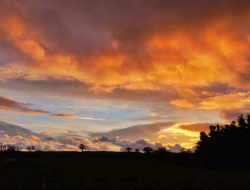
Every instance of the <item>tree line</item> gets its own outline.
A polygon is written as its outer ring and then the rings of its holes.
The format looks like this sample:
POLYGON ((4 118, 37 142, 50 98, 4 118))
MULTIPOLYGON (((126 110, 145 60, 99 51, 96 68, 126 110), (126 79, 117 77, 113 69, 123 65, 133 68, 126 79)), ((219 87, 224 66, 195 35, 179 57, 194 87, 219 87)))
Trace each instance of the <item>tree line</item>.
POLYGON ((243 114, 241 114, 236 121, 233 121, 229 124, 223 125, 225 126, 219 125, 211 125, 209 129, 211 129, 209 133, 203 132, 205 131, 200 132, 200 141, 197 142, 197 147, 196 154, 200 156, 210 166, 214 167, 229 168, 250 167, 250 117, 249 113, 245 119, 243 116, 243 114))
MULTIPOLYGON (((16 145, 4 145, 1 141, 0 144, 0 152, 18 152, 22 151, 22 147, 14 146, 16 145)), ((34 151, 35 151, 35 147, 33 146, 27 146, 26 148, 29 152, 34 151)))

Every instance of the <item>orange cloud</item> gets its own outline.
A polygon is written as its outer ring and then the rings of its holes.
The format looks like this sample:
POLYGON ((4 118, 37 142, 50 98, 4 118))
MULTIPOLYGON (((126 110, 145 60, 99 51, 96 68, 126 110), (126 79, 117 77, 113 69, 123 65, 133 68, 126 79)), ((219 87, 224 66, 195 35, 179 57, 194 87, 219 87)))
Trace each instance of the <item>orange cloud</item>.
POLYGON ((53 117, 57 117, 65 119, 71 119, 76 117, 72 114, 65 114, 61 113, 59 114, 52 114, 49 116, 53 117))
POLYGON ((249 104, 250 100, 250 92, 242 92, 238 91, 238 92, 233 91, 226 94, 216 95, 218 96, 211 97, 202 101, 201 102, 199 106, 200 109, 219 109, 223 108, 227 109, 234 108, 240 108, 245 105, 249 104))
POLYGON ((1 117, 14 118, 18 118, 18 116, 14 115, 4 114, 0 114, 1 117))
POLYGON ((195 108, 195 105, 188 101, 189 100, 183 99, 175 99, 177 100, 170 101, 170 103, 180 108, 195 108))
POLYGON ((30 114, 34 115, 41 114, 50 113, 47 111, 41 110, 31 109, 26 106, 29 106, 33 104, 28 104, 17 102, 13 100, 7 99, 9 98, 1 97, 0 95, 0 110, 2 110, 14 112, 30 114))
MULTIPOLYGON (((9 59, 0 61, 0 72, 2 84, 15 80, 16 84, 21 80, 30 81, 52 86, 52 82, 59 84, 56 90, 66 88, 61 81, 68 81, 72 82, 67 94, 73 94, 72 96, 122 100, 126 98, 132 101, 149 102, 158 102, 167 107, 150 110, 151 119, 159 119, 165 115, 169 115, 168 122, 173 118, 169 110, 176 108, 186 108, 193 114, 191 110, 213 112, 221 110, 220 115, 224 119, 229 117, 228 109, 235 108, 240 109, 249 103, 250 71, 249 53, 250 43, 249 27, 250 19, 250 1, 239 2, 235 0, 221 1, 180 1, 143 1, 135 2, 109 1, 113 3, 84 1, 68 4, 66 0, 45 1, 37 6, 37 1, 32 1, 27 4, 16 1, 9 2, 5 1, 0 1, 0 23, 1 39, 0 51, 9 59), (215 88, 216 84, 222 85, 226 89, 215 88)), ((157 124, 147 124, 119 130, 114 130, 101 135, 119 136, 136 139, 141 138, 152 138, 169 125, 157 124)), ((28 104, 0 98, 0 110, 32 114, 48 113, 47 111, 30 109, 28 104)), ((169 138, 169 143, 189 142, 191 134, 184 136, 185 131, 197 132, 206 128, 204 125, 193 124, 188 126, 180 126, 179 131, 171 131, 175 133, 169 138)), ((58 113, 49 115, 56 118, 76 118, 71 114, 58 113)), ((82 117, 81 119, 96 120, 103 121, 103 118, 82 117)), ((31 87, 24 86, 27 90, 34 91, 31 87)), ((41 88, 38 84, 36 88, 41 88)))
POLYGON ((209 127, 212 125, 217 125, 214 123, 194 123, 190 124, 181 124, 177 126, 177 128, 182 129, 193 132, 199 132, 203 131, 207 132, 209 131, 209 127))
POLYGON ((230 109, 222 109, 219 114, 220 118, 227 120, 236 120, 239 115, 240 117, 241 112, 242 114, 243 112, 244 111, 238 108, 232 108, 230 109))
MULTIPOLYGON (((141 2, 145 6, 136 6, 133 2, 127 7, 121 2, 114 2, 119 10, 110 18, 110 8, 99 0, 98 5, 102 11, 92 13, 84 7, 72 5, 70 11, 79 13, 79 18, 85 18, 80 21, 76 15, 65 10, 65 1, 61 1, 62 6, 59 7, 45 1, 43 5, 38 8, 32 2, 30 6, 17 2, 13 3, 2 2, 1 15, 1 27, 4 32, 2 39, 8 44, 9 49, 5 50, 7 55, 14 59, 8 65, 21 73, 26 73, 22 76, 29 80, 47 80, 51 77, 59 79, 76 79, 87 84, 90 91, 111 93, 114 89, 143 90, 159 90, 164 91, 167 85, 177 85, 187 87, 203 85, 208 86, 215 83, 222 83, 234 87, 249 88, 249 71, 248 50, 250 44, 248 30, 250 15, 247 2, 241 3, 232 0, 225 6, 221 1, 214 3, 207 2, 205 8, 202 2, 196 2, 194 10, 184 9, 176 2, 168 4, 160 1, 152 2, 147 5, 141 2), (90 36, 96 34, 101 45, 96 44, 94 37, 90 36), (134 10, 136 14, 132 12, 124 17, 123 12, 130 12, 127 10, 134 10), (46 6, 50 6, 52 11, 47 11, 46 6), (216 10, 211 16, 210 10, 216 10), (7 11, 10 7, 12 9, 11 13, 7 11), (76 31, 81 31, 80 37, 76 31), (116 18, 120 18, 119 23, 116 18), (229 15, 228 10, 231 10, 229 15), (199 17, 193 15, 200 15, 199 17)), ((89 6, 96 7, 92 3, 88 2, 89 6)))

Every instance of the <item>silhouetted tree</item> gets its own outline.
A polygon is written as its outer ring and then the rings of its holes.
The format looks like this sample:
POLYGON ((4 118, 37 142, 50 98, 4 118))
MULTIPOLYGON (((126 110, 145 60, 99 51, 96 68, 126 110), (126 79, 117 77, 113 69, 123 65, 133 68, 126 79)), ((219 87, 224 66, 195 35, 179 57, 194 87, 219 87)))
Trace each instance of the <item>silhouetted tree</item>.
POLYGON ((3 151, 3 146, 4 146, 2 142, 0 144, 0 151, 3 152, 4 150, 3 151))
POLYGON ((2 152, 7 150, 7 146, 5 145, 1 142, 0 145, 0 151, 2 152))
POLYGON ((153 152, 153 148, 149 147, 144 147, 143 150, 143 152, 148 153, 152 153, 153 152))
POLYGON ((30 152, 35 150, 35 148, 32 144, 32 146, 28 146, 26 149, 30 152))
POLYGON ((79 146, 79 150, 80 148, 82 151, 82 153, 85 148, 86 150, 86 146, 84 144, 80 144, 79 146))
POLYGON ((127 152, 131 152, 132 150, 132 148, 128 147, 126 149, 127 152))
POLYGON ((10 152, 14 152, 18 150, 18 147, 17 147, 13 145, 8 145, 7 151, 10 152))
POLYGON ((27 146, 26 148, 30 153, 31 149, 31 146, 27 146))
POLYGON ((181 153, 191 153, 191 149, 185 148, 184 147, 181 151, 181 153))
POLYGON ((166 157, 169 152, 165 147, 161 147, 159 148, 155 151, 155 152, 158 158, 158 162, 160 163, 164 163, 166 161, 166 157))
POLYGON ((13 145, 9 145, 5 146, 7 145, 2 145, 2 149, 4 153, 5 154, 6 154, 10 156, 14 153, 17 152, 18 152, 22 149, 17 146, 13 145))
POLYGON ((33 146, 31 146, 31 150, 34 151, 35 149, 35 147, 33 146))
POLYGON ((135 152, 139 152, 139 149, 135 149, 135 152))
POLYGON ((197 148, 196 153, 206 160, 209 165, 216 167, 246 167, 246 166, 250 167, 250 115, 247 115, 247 119, 244 118, 242 114, 238 117, 237 121, 233 121, 229 124, 222 126, 218 125, 214 126, 214 125, 210 126, 210 131, 208 134, 202 131, 200 134, 200 140, 197 144, 197 148))
POLYGON ((164 147, 159 147, 161 148, 158 148, 156 152, 159 153, 166 154, 170 152, 164 147))

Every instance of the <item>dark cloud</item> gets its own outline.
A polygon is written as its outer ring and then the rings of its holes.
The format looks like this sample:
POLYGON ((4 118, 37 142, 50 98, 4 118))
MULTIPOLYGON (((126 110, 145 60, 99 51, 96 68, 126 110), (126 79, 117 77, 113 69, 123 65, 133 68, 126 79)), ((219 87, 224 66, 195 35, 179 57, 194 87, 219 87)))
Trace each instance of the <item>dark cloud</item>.
POLYGON ((158 122, 160 123, 143 124, 121 129, 115 129, 109 132, 103 133, 90 133, 90 136, 94 137, 99 136, 105 136, 109 138, 117 137, 117 136, 122 139, 137 139, 141 137, 142 138, 147 138, 152 136, 156 133, 163 129, 171 127, 173 124, 174 126, 174 122, 158 122))
POLYGON ((134 142, 132 142, 128 140, 124 140, 117 138, 115 142, 113 142, 113 144, 119 146, 121 151, 125 151, 128 147, 132 148, 132 150, 138 149, 139 151, 143 151, 143 148, 148 147, 150 147, 156 150, 161 147, 165 147, 168 151, 173 152, 180 152, 185 148, 180 145, 181 144, 169 145, 165 146, 160 142, 158 142, 152 143, 144 139, 140 139, 134 142))
POLYGON ((23 142, 17 142, 19 143, 15 143, 14 145, 19 147, 26 148, 27 146, 27 144, 23 142))
POLYGON ((219 114, 220 118, 224 119, 228 121, 234 120, 237 119, 238 115, 239 117, 242 112, 243 114, 243 110, 242 110, 239 108, 232 108, 230 109, 222 109, 219 114))
POLYGON ((109 150, 109 147, 104 143, 99 141, 99 143, 93 143, 93 141, 91 139, 79 136, 73 136, 75 137, 69 136, 60 136, 62 137, 57 137, 58 142, 63 145, 64 149, 65 147, 69 147, 67 148, 68 150, 70 146, 71 147, 74 149, 78 149, 79 144, 81 144, 81 143, 85 145, 87 150, 109 150))
POLYGON ((52 137, 45 137, 45 139, 44 137, 45 141, 54 141, 56 139, 52 137))
POLYGON ((0 110, 10 111, 14 112, 30 114, 36 115, 37 114, 42 114, 49 113, 48 111, 33 109, 28 108, 28 106, 32 106, 32 104, 22 103, 3 97, 0 96, 0 110))
POLYGON ((79 141, 78 143, 73 137, 65 136, 67 137, 59 138, 58 141, 62 144, 68 145, 67 144, 76 146, 79 145, 79 141))
POLYGON ((112 140, 108 139, 108 137, 104 136, 103 136, 99 137, 94 137, 96 138, 92 141, 95 142, 109 142, 113 140, 111 139, 112 140))
POLYGON ((144 139, 141 139, 137 141, 136 140, 135 144, 146 146, 147 146, 151 145, 144 139))
POLYGON ((144 139, 140 139, 134 142, 130 142, 132 141, 126 139, 122 139, 116 138, 116 141, 112 142, 114 145, 119 146, 121 151, 125 151, 128 147, 132 148, 132 150, 138 149, 140 151, 144 150, 142 149, 148 146, 154 149, 155 150, 159 148, 160 147, 164 147, 161 142, 157 143, 158 142, 154 143, 149 142, 144 139))
POLYGON ((17 125, 15 125, 1 121, 0 122, 0 129, 1 133, 0 134, 7 134, 7 135, 12 137, 15 136, 21 135, 22 136, 27 136, 34 135, 43 136, 38 134, 37 134, 33 132, 30 130, 29 130, 17 125))
POLYGON ((176 144, 174 145, 168 145, 167 148, 170 152, 173 152, 178 153, 180 152, 185 148, 180 145, 181 144, 176 144))
POLYGON ((212 125, 216 125, 218 123, 195 123, 191 124, 184 124, 178 125, 178 128, 190 131, 197 132, 205 131, 209 131, 209 127, 212 125))

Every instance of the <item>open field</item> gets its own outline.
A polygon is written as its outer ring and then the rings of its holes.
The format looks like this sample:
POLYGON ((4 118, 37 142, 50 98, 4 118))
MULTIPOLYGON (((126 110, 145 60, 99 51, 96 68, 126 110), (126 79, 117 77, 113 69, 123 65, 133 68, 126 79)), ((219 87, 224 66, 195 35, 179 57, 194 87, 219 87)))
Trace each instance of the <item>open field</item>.
POLYGON ((8 190, 15 189, 95 189, 181 189, 185 190, 192 189, 250 189, 250 174, 247 170, 235 171, 222 171, 214 170, 198 167, 188 167, 172 165, 167 163, 163 164, 159 164, 155 156, 137 153, 101 152, 17 152, 13 157, 16 161, 0 161, 0 189, 8 190))

